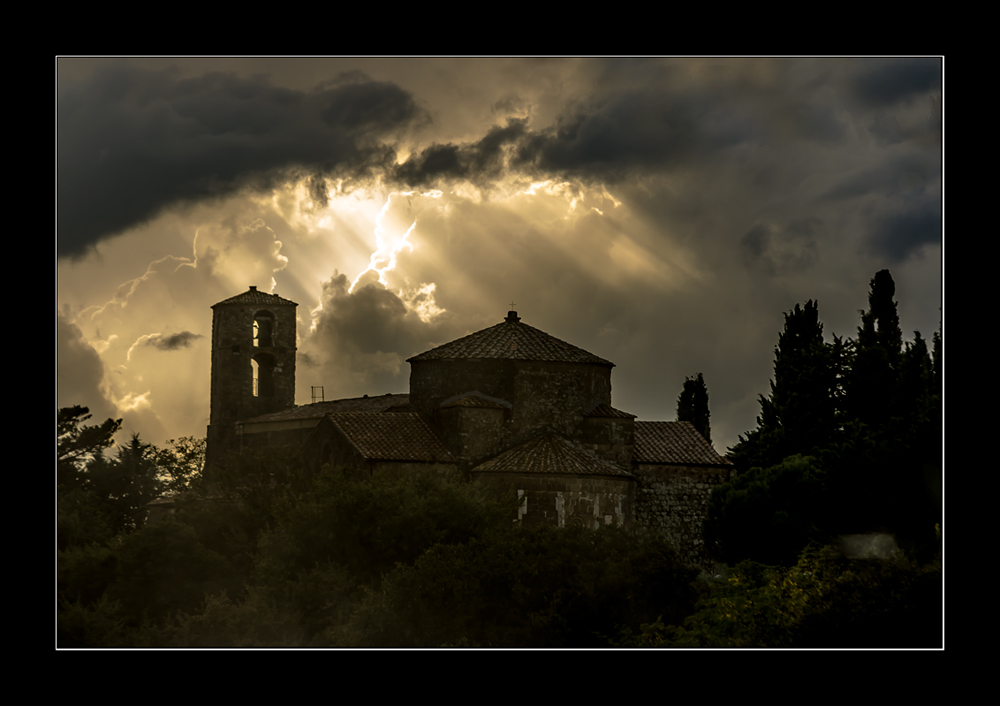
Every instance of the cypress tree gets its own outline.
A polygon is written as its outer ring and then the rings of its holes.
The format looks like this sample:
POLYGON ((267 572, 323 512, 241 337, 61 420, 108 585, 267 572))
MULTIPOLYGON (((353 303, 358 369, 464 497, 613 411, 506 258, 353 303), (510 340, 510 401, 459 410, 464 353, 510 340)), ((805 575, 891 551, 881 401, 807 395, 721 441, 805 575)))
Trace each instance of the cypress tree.
POLYGON ((696 378, 686 377, 682 391, 678 397, 677 408, 677 421, 690 421, 706 440, 711 444, 709 401, 708 391, 702 373, 698 373, 696 378))
POLYGON ((897 385, 899 370, 902 358, 902 335, 900 330, 896 302, 892 300, 895 293, 894 282, 888 270, 880 270, 871 281, 869 295, 869 310, 861 312, 862 321, 854 347, 853 363, 849 381, 847 398, 850 417, 875 429, 884 428, 898 408, 897 385))
POLYGON ((677 401, 677 411, 676 413, 677 421, 693 421, 694 417, 694 389, 693 382, 690 377, 686 377, 680 394, 677 401))
POLYGON ((695 418, 693 424, 708 442, 711 443, 709 400, 707 386, 703 378, 702 373, 698 373, 695 386, 694 407, 694 414, 695 418))
POLYGON ((775 349, 774 378, 770 383, 770 397, 760 396, 761 415, 757 417, 758 428, 739 438, 739 443, 730 450, 730 457, 741 472, 755 466, 767 468, 794 454, 818 455, 832 443, 837 429, 837 411, 842 370, 843 343, 835 338, 834 344, 825 344, 823 337, 823 327, 818 318, 818 303, 808 300, 803 308, 798 305, 785 315, 785 324, 775 349))

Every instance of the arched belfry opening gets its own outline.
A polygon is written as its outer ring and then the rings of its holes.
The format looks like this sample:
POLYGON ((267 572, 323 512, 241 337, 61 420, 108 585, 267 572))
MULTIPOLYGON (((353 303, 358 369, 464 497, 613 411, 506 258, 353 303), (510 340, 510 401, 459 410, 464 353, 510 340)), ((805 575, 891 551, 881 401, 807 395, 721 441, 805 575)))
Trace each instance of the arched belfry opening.
POLYGON ((269 348, 274 346, 274 336, 275 322, 274 315, 269 311, 262 310, 255 313, 252 326, 253 332, 253 347, 269 348))

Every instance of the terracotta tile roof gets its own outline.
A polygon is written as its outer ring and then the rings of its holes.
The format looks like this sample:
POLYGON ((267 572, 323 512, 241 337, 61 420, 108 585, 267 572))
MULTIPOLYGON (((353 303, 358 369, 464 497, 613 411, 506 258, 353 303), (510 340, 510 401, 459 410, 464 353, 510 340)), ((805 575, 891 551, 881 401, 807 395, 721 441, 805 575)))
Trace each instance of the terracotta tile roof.
POLYGON ((409 404, 409 394, 403 394, 389 394, 371 397, 354 398, 321 402, 298 406, 277 412, 258 416, 244 421, 250 423, 321 418, 327 414, 337 412, 374 412, 395 411, 393 408, 409 404))
POLYGON ((600 404, 594 406, 584 414, 584 417, 622 418, 635 418, 635 415, 618 410, 606 404, 600 404))
POLYGON ((589 450, 557 435, 549 433, 507 451, 473 468, 471 472, 589 475, 599 475, 634 478, 632 474, 614 464, 599 457, 589 450))
POLYGON ((489 397, 478 392, 470 392, 445 401, 440 404, 440 408, 461 407, 483 408, 508 409, 513 406, 508 402, 489 397))
POLYGON ((454 463, 454 459, 423 419, 417 413, 403 413, 385 414, 377 412, 332 413, 327 417, 348 439, 367 460, 435 462, 454 463))
POLYGON ((248 291, 214 304, 212 308, 219 305, 236 304, 271 305, 290 305, 297 306, 298 304, 290 300, 285 299, 275 294, 270 294, 257 291, 256 286, 251 286, 248 291))
POLYGON ((728 466, 733 465, 723 457, 719 455, 690 422, 649 422, 635 421, 633 463, 692 465, 711 465, 728 466))
POLYGON ((588 363, 613 366, 613 363, 556 338, 544 332, 522 323, 514 311, 503 322, 409 358, 408 362, 443 359, 507 359, 554 362, 588 363))

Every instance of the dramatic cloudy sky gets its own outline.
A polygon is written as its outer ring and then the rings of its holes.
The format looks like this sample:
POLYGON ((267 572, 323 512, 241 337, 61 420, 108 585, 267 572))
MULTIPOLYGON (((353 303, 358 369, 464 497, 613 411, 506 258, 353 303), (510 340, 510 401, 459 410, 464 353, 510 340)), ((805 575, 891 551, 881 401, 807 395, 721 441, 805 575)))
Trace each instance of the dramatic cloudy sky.
POLYGON ((612 378, 614 406, 648 420, 673 420, 684 377, 703 373, 709 389, 713 440, 721 453, 755 423, 758 393, 767 392, 783 311, 816 298, 826 334, 855 336, 871 276, 887 267, 896 280, 901 326, 929 338, 938 327, 942 303, 942 62, 939 58, 803 59, 160 59, 57 59, 57 405, 86 404, 98 420, 112 415, 151 442, 205 433, 209 412, 211 305, 254 286, 298 302, 297 403, 310 403, 310 385, 325 385, 326 399, 408 391, 409 356, 501 321, 513 302, 524 322, 616 363, 612 378))

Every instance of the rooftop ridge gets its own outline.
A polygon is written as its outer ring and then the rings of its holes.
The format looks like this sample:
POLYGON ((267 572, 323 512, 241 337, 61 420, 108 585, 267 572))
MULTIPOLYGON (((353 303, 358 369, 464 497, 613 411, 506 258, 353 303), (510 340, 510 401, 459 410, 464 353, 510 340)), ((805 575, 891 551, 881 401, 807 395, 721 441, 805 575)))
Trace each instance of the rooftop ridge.
POLYGON ((247 291, 219 302, 212 306, 239 304, 289 305, 298 306, 296 302, 283 298, 276 294, 271 294, 257 291, 256 286, 251 286, 247 291))
POLYGON ((588 417, 613 418, 628 418, 635 419, 636 415, 625 412, 612 407, 611 405, 602 403, 597 403, 585 412, 583 416, 588 417))
POLYGON ((455 359, 507 359, 546 362, 563 362, 596 364, 614 367, 613 363, 531 326, 520 322, 518 317, 509 315, 503 322, 459 338, 409 358, 410 363, 428 360, 455 359))
POLYGON ((395 407, 409 403, 409 393, 388 393, 384 395, 360 397, 321 401, 304 405, 299 405, 279 411, 243 420, 248 424, 296 419, 305 419, 320 418, 330 413, 341 412, 360 412, 364 411, 383 412, 395 407))

